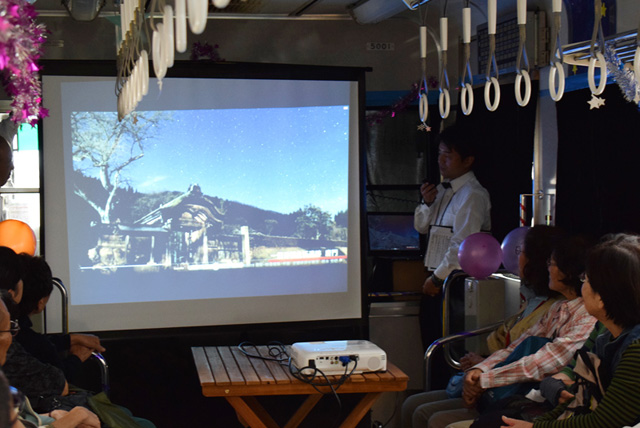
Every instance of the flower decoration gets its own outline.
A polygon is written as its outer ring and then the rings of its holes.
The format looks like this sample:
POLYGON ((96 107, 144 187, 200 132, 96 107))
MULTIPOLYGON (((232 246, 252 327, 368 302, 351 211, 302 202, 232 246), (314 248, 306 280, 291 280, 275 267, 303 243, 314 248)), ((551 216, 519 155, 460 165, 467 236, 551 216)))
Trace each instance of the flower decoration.
POLYGON ((418 83, 414 83, 408 93, 393 104, 391 107, 383 109, 367 115, 366 120, 369 126, 381 123, 387 116, 395 117, 396 113, 402 112, 410 105, 418 100, 420 96, 420 87, 418 83))
POLYGON ((41 54, 41 47, 45 39, 46 28, 41 24, 36 24, 35 19, 37 15, 34 7, 25 0, 0 0, 0 69, 3 73, 2 78, 6 92, 13 98, 11 116, 11 120, 16 123, 29 123, 34 126, 39 119, 48 116, 48 110, 42 107, 42 96, 41 85, 38 73, 40 68, 36 63, 41 54))

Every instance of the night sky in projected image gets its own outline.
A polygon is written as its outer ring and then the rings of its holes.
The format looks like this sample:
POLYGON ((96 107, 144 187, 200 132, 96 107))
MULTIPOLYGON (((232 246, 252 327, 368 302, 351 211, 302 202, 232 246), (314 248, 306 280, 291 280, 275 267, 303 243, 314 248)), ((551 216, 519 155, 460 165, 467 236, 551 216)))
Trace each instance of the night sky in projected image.
POLYGON ((348 209, 348 128, 349 112, 347 106, 323 106, 317 107, 247 109, 172 111, 174 120, 163 124, 156 138, 146 143, 144 156, 125 169, 124 174, 133 188, 142 193, 169 191, 185 192, 191 184, 199 184, 204 194, 218 197, 282 213, 290 213, 312 203, 333 214, 348 209))

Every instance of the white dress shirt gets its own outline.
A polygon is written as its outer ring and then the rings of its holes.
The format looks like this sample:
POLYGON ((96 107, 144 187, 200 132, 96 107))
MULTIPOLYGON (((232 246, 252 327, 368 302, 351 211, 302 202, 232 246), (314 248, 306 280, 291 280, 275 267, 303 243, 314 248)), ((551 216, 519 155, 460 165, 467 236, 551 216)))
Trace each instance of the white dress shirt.
POLYGON ((440 183, 437 187, 438 193, 433 203, 429 206, 421 204, 415 209, 414 218, 414 226, 417 231, 423 234, 427 234, 431 225, 452 227, 453 232, 449 246, 442 261, 437 268, 434 273, 439 279, 445 279, 453 270, 461 268, 458 261, 458 250, 463 240, 471 234, 482 231, 490 231, 491 227, 490 209, 491 205, 488 191, 478 182, 472 170, 450 181, 451 189, 445 189, 440 183))

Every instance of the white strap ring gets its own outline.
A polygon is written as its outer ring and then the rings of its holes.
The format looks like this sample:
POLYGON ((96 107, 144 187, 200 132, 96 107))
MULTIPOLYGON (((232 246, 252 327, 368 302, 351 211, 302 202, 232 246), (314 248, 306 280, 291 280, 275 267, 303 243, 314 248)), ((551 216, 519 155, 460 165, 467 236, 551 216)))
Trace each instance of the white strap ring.
POLYGON ((493 112, 498 108, 500 101, 500 86, 498 81, 495 77, 491 77, 485 84, 484 96, 485 100, 485 104, 488 110, 493 112), (490 91, 493 86, 495 94, 494 102, 492 104, 490 98, 490 92, 490 91))
POLYGON ((564 93, 565 87, 565 76, 564 69, 562 63, 558 61, 554 61, 552 64, 549 75, 549 90, 551 98, 555 101, 559 101, 562 97, 564 93), (556 75, 558 78, 558 86, 556 90, 556 75))
POLYGON ((470 83, 465 83, 461 91, 461 105, 462 111, 464 115, 468 115, 472 113, 474 102, 474 96, 472 87, 470 83))
POLYGON ((529 73, 523 69, 516 75, 515 83, 514 87, 516 100, 519 106, 524 107, 529 103, 531 95, 531 81, 529 73), (522 98, 521 91, 521 84, 524 78, 525 85, 525 94, 522 98))
POLYGON ((440 115, 442 119, 446 119, 449 115, 450 111, 450 106, 451 106, 449 90, 445 88, 440 90, 439 99, 439 107, 440 115))
POLYGON ((425 123, 428 117, 428 103, 427 96, 424 92, 420 94, 419 106, 419 110, 420 120, 424 123, 425 123))
POLYGON ((588 70, 588 79, 589 87, 591 91, 594 95, 600 95, 604 90, 606 86, 607 80, 607 71, 606 62, 602 53, 597 51, 594 58, 593 56, 590 60, 588 70), (596 61, 599 62, 600 72, 600 80, 598 85, 596 88, 595 81, 595 71, 596 61))

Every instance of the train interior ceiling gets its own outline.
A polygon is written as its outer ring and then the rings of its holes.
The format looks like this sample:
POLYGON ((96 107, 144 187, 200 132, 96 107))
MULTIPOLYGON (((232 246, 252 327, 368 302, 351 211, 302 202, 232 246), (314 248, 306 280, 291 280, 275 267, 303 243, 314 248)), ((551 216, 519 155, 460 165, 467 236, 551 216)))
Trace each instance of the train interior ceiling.
MULTIPOLYGON (((49 117, 16 126, 7 113, 1 117, 0 134, 14 139, 15 165, 13 180, 1 189, 3 218, 19 218, 34 228, 39 251, 71 288, 71 330, 95 332, 102 338, 109 367, 111 399, 161 427, 182 427, 205 423, 222 427, 242 426, 226 401, 203 397, 191 350, 192 346, 234 346, 245 341, 262 345, 274 340, 287 344, 320 340, 372 339, 410 376, 410 390, 422 389, 424 350, 417 335, 417 308, 424 272, 419 245, 403 251, 372 247, 371 222, 397 218, 412 226, 411 215, 419 199, 419 182, 437 178, 437 130, 456 123, 472 130, 478 147, 475 173, 491 195, 493 235, 500 243, 508 232, 524 224, 554 224, 572 233, 640 232, 640 200, 615 189, 621 182, 633 186, 639 149, 632 143, 640 130, 636 69, 640 10, 637 0, 406 0, 249 0, 213 1, 199 23, 189 15, 185 38, 175 35, 174 65, 152 44, 167 6, 175 7, 179 0, 141 2, 130 34, 121 27, 137 4, 110 0, 34 0, 35 22, 47 28, 39 60, 49 117), (224 102, 236 114, 219 120, 244 122, 254 139, 266 138, 272 126, 275 138, 288 132, 275 123, 298 120, 295 137, 324 126, 322 117, 344 119, 344 153, 343 182, 349 181, 349 202, 334 210, 329 230, 300 229, 300 215, 315 216, 313 202, 274 214, 279 208, 260 201, 225 196, 220 188, 233 183, 230 178, 183 184, 177 177, 188 174, 189 164, 178 167, 188 151, 193 168, 208 151, 192 142, 198 135, 229 132, 229 151, 245 149, 231 143, 232 132, 211 126, 198 134, 196 118, 191 129, 169 134, 184 150, 173 159, 163 158, 153 165, 182 187, 162 189, 132 175, 121 183, 120 206, 113 206, 113 216, 84 204, 71 214, 59 209, 70 198, 89 200, 85 193, 53 184, 83 173, 79 157, 63 167, 61 141, 72 131, 54 122, 70 116, 76 133, 83 123, 100 123, 102 111, 135 116, 132 125, 151 133, 165 120, 177 123, 193 111, 209 108, 194 104, 180 110, 171 85, 190 80, 201 82, 193 94, 208 86, 210 77, 225 79, 224 102), (190 285, 183 271, 198 279, 212 272, 229 279, 232 289, 239 281, 272 284, 259 275, 240 276, 239 272, 271 263, 271 272, 316 256, 319 271, 344 276, 350 302, 337 304, 326 297, 336 290, 314 291, 335 279, 318 275, 306 286, 294 269, 285 275, 312 290, 265 292, 247 307, 233 293, 204 291, 202 300, 218 300, 213 307, 181 295, 190 285), (124 106, 123 63, 136 66, 144 48, 151 77, 167 73, 163 83, 151 79, 148 97, 124 106), (318 101, 289 101, 254 82, 261 79, 286 80, 296 94, 295 81, 340 81, 334 86, 313 85, 318 101), (82 222, 92 243, 81 249, 73 244, 84 239, 72 222, 57 223, 62 216, 82 222), (73 292, 82 280, 100 282, 100 297, 73 292), (277 115, 274 107, 318 108, 338 104, 349 107, 277 115), (133 275, 143 271, 153 274, 142 292, 130 292, 133 275), (153 296, 160 272, 167 272, 166 296, 153 296), (319 313, 286 315, 300 301, 319 313), (296 249, 295 256, 266 255, 267 249, 296 249), (64 89, 96 80, 95 92, 64 89), (194 225, 203 215, 208 220, 204 237, 194 225), (124 214, 125 196, 138 201, 124 214), (75 259, 85 270, 69 273, 75 259), (126 265, 127 269, 106 269, 107 263, 126 265), (257 106, 242 103, 263 95, 257 106), (188 302, 175 306, 161 304, 165 300, 188 302), (160 319, 157 324, 144 322, 146 315, 160 319), (252 203, 261 208, 237 214, 252 203), (135 49, 125 49, 136 33, 135 49), (129 316, 136 318, 134 328, 126 325, 129 316), (350 212, 349 220, 340 220, 340 212, 350 212), (112 290, 124 290, 120 302, 112 290), (190 322, 171 324, 185 315, 190 322)), ((338 410, 334 399, 324 399, 302 426, 316 427, 356 404, 346 396, 338 410)), ((371 420, 398 421, 394 410, 404 395, 387 393, 359 427, 371 426, 371 420)), ((39 330, 57 332, 64 318, 61 298, 55 290, 49 310, 35 325, 39 330)), ((299 396, 264 400, 276 420, 283 420, 302 400, 299 396)), ((254 168, 268 175, 273 171, 249 162, 236 168, 220 167, 221 174, 245 177, 254 168)), ((100 187, 99 173, 83 175, 81 184, 98 189, 96 200, 106 201, 109 189, 100 187)), ((305 154, 301 148, 295 159, 307 167, 307 158, 323 155, 321 148, 305 154)), ((99 390, 96 367, 88 366, 88 388, 99 390)), ((307 189, 328 205, 332 198, 312 183, 307 189)), ((2 110, 11 111, 12 93, 7 89, 0 99, 2 110)), ((248 147, 268 162, 258 143, 248 147)))

